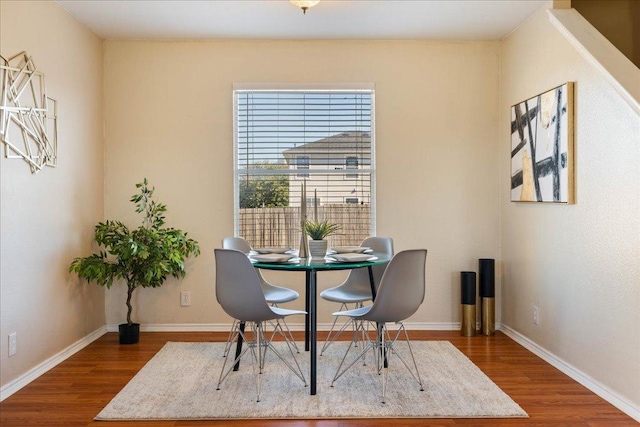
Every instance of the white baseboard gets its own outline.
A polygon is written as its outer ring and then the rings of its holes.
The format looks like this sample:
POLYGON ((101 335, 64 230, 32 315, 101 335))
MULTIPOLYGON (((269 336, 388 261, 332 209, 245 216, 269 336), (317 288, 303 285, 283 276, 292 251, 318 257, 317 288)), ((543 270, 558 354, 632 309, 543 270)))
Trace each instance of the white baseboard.
MULTIPOLYGON (((140 329, 143 332, 228 332, 232 323, 197 324, 191 323, 186 324, 141 324, 140 329)), ((446 323, 408 322, 403 323, 407 330, 438 330, 447 331, 460 329, 460 322, 446 323)), ((291 331, 304 331, 304 323, 294 323, 286 322, 291 331)), ((318 323, 318 331, 330 331, 331 323, 318 323)), ((118 324, 106 325, 106 332, 118 332, 118 324)))
MULTIPOLYGON (((201 324, 189 323, 187 324, 140 324, 140 332, 228 332, 232 324, 201 324)), ((118 324, 111 324, 106 326, 107 332, 118 332, 118 324)))
POLYGON ((77 341, 68 347, 59 352, 28 371, 24 374, 4 385, 0 389, 0 401, 2 401, 10 396, 54 367, 84 348, 107 332, 107 328, 103 326, 93 332, 77 341))
POLYGON ((626 414, 640 423, 640 407, 635 405, 627 399, 619 395, 590 376, 582 372, 550 352, 516 331, 505 325, 501 325, 500 330, 512 339, 542 359, 570 377, 626 414))

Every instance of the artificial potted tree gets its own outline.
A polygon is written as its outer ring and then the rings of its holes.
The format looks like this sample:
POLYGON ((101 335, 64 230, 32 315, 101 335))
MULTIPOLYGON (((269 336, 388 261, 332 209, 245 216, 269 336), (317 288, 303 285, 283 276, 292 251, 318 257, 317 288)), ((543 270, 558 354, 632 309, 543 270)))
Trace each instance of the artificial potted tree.
POLYGON ((326 237, 338 231, 340 227, 338 224, 331 223, 326 220, 322 221, 312 220, 314 221, 308 220, 303 223, 303 232, 311 238, 309 242, 309 252, 312 258, 322 258, 326 255, 328 244, 326 237))
POLYGON ((154 188, 150 188, 146 178, 135 186, 141 191, 130 199, 136 206, 136 212, 145 214, 141 225, 132 231, 120 221, 99 222, 95 227, 95 240, 101 248, 99 253, 86 257, 78 257, 73 260, 69 268, 69 272, 75 272, 80 277, 110 289, 115 280, 124 280, 127 285, 127 323, 119 325, 119 339, 121 344, 131 344, 139 341, 139 324, 131 321, 132 310, 131 299, 136 287, 160 287, 169 275, 178 278, 185 277, 184 261, 191 255, 197 256, 201 253, 197 241, 187 237, 187 233, 177 229, 164 227, 166 206, 153 200, 154 188))

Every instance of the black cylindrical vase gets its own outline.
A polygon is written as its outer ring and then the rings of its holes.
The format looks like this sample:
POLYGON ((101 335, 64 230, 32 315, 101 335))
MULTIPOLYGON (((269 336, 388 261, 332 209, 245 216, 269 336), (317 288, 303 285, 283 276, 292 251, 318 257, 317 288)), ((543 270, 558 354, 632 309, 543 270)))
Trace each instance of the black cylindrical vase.
POLYGON ((495 259, 479 259, 479 277, 480 297, 495 297, 495 259))
POLYGON ((461 336, 476 336, 476 272, 463 271, 465 272, 461 272, 461 309, 462 313, 461 328, 461 336))
POLYGON ((484 335, 493 335, 495 332, 495 259, 479 259, 479 277, 480 289, 481 311, 481 333, 484 335))

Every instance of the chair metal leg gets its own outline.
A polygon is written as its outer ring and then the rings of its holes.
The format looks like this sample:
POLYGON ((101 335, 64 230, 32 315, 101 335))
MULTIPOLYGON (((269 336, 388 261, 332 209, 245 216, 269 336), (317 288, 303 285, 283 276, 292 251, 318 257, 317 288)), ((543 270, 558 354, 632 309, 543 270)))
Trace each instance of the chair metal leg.
POLYGON ((279 333, 285 340, 285 342, 290 353, 291 357, 295 363, 297 370, 276 350, 271 341, 267 341, 265 348, 265 354, 268 347, 299 379, 301 379, 306 387, 307 383, 301 368, 293 352, 293 347, 294 347, 287 337, 279 322, 280 321, 276 321, 276 328, 278 329, 279 333))
MULTIPOLYGON (((361 340, 364 346, 368 339, 369 327, 369 322, 362 321, 358 321, 361 323, 360 334, 361 340)), ((366 357, 366 352, 362 359, 363 361, 363 366, 367 366, 366 357)))
MULTIPOLYGON (((340 335, 351 326, 354 331, 357 327, 352 319, 350 319, 343 324, 337 332, 333 332, 333 330, 335 323, 335 319, 333 324, 321 351, 320 355, 323 355, 323 352, 334 342, 335 342, 340 335), (334 336, 331 336, 332 331, 334 336)), ((351 338, 354 341, 356 348, 359 340, 351 338)))
MULTIPOLYGON (((390 365, 389 360, 392 354, 396 356, 402 363, 420 386, 420 390, 424 392, 424 387, 406 329, 402 322, 398 322, 400 327, 392 336, 385 323, 379 325, 381 330, 376 333, 376 339, 372 340, 366 333, 367 341, 362 350, 352 362, 343 369, 345 361, 354 343, 355 339, 350 342, 331 383, 331 388, 335 382, 361 358, 364 358, 369 349, 374 349, 374 358, 376 373, 381 376, 382 394, 382 398, 381 403, 385 404, 388 387, 388 379, 390 374, 389 367, 390 365), (401 354, 396 349, 396 344, 401 335, 407 343, 409 354, 412 360, 413 369, 401 354)), ((357 329, 354 334, 364 332, 365 322, 360 322, 357 329)))
MULTIPOLYGON (((334 316, 334 320, 329 331, 326 339, 321 350, 320 355, 322 356, 324 351, 350 326, 353 325, 354 332, 357 328, 355 324, 353 319, 349 318, 349 320, 342 325, 338 331, 334 333, 334 329, 338 320, 338 316, 334 316)), ((340 309, 337 311, 343 311, 348 309, 348 305, 345 303, 341 303, 340 309)), ((360 308, 364 306, 364 303, 360 302, 356 303, 354 308, 360 308)), ((355 345, 357 348, 359 342, 357 338, 355 340, 355 345)))
MULTIPOLYGON (((338 319, 338 316, 334 316, 334 320, 327 335, 327 337, 320 352, 321 357, 322 356, 327 347, 331 344, 332 340, 331 337, 336 324, 338 319)), ((341 305, 338 311, 343 311, 347 309, 347 305, 345 303, 341 303, 341 305)))
MULTIPOLYGON (((363 348, 361 351, 351 363, 341 371, 341 369, 351 348, 356 340, 357 339, 352 339, 350 342, 348 347, 335 374, 330 386, 333 387, 334 382, 337 380, 359 360, 371 349, 375 347, 373 342, 369 339, 366 343, 363 343, 363 348)), ((363 322, 360 322, 356 331, 354 335, 359 333, 359 329, 363 328, 363 322)))
POLYGON ((246 343, 246 347, 243 350, 233 361, 228 369, 225 373, 225 368, 230 358, 225 358, 221 371, 217 387, 217 390, 220 390, 221 385, 229 374, 233 369, 235 365, 244 355, 251 347, 252 349, 251 342, 246 341, 246 337, 240 328, 240 322, 236 322, 236 326, 235 327, 236 331, 234 333, 237 335, 241 335, 243 339, 246 343))
POLYGON ((258 374, 256 377, 257 402, 260 402, 261 382, 264 365, 264 354, 262 348, 262 344, 263 332, 262 323, 258 322, 256 325, 256 339, 258 359, 258 374))
POLYGON ((223 353, 223 357, 227 357, 228 354, 237 336, 237 332, 235 331, 238 321, 234 318, 231 329, 229 333, 223 353))
POLYGON ((247 345, 231 364, 229 368, 225 370, 227 364, 230 358, 225 358, 221 371, 217 387, 216 389, 220 391, 221 385, 232 371, 235 364, 249 351, 252 353, 252 370, 256 380, 255 384, 256 388, 257 402, 261 400, 262 375, 264 371, 267 353, 268 348, 297 376, 301 379, 306 387, 307 383, 301 368, 293 352, 293 344, 291 343, 278 320, 274 323, 274 331, 271 335, 270 340, 265 338, 264 328, 266 322, 255 322, 251 324, 252 339, 248 341, 245 334, 240 327, 240 322, 236 322, 232 333, 237 336, 240 336, 247 345), (296 368, 283 357, 272 344, 271 340, 276 333, 283 337, 291 356, 295 362, 296 368))
MULTIPOLYGON (((297 345, 294 337, 284 318, 281 318, 283 326, 284 324, 284 329, 286 329, 286 333, 288 334, 288 338, 298 354, 300 353, 300 351, 297 345)), ((278 307, 277 303, 272 303, 271 306, 276 307, 278 307)), ((271 322, 270 322, 270 323, 274 324, 271 322)))
POLYGON ((389 364, 384 362, 387 362, 387 350, 385 344, 386 344, 385 340, 384 325, 383 326, 383 332, 381 335, 380 347, 381 351, 379 355, 380 361, 378 366, 381 367, 382 373, 382 403, 385 404, 386 392, 387 388, 388 376, 389 364))
POLYGON ((260 336, 261 332, 261 328, 256 324, 251 325, 253 340, 247 340, 246 336, 240 327, 240 322, 237 322, 236 328, 237 330, 237 334, 241 336, 246 345, 245 349, 239 354, 231 364, 231 365, 225 372, 225 367, 230 358, 225 358, 221 371, 218 383, 216 389, 220 390, 223 382, 232 371, 236 363, 245 355, 247 351, 251 351, 252 355, 252 369, 256 378, 257 401, 260 401, 261 381, 260 375, 262 364, 262 352, 260 348, 261 344, 261 340, 260 336))
POLYGON ((398 358, 400 360, 420 386, 420 391, 424 391, 424 387, 417 365, 406 329, 400 321, 400 327, 394 338, 393 343, 395 343, 402 332, 408 347, 410 357, 411 357, 415 371, 415 374, 403 357, 396 351, 393 345, 389 348, 398 358))

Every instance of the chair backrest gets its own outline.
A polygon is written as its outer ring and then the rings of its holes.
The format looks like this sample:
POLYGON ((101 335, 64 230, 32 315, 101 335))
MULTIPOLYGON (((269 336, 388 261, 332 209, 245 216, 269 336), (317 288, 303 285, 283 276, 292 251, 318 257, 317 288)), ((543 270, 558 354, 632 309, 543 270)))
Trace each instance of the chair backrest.
POLYGON ((271 309, 266 302, 257 273, 247 256, 243 252, 232 249, 215 249, 216 277, 216 299, 226 313, 235 319, 246 321, 261 321, 279 318, 271 309))
POLYGON ((222 247, 225 249, 234 249, 242 252, 246 254, 251 251, 251 247, 248 242, 244 239, 240 237, 225 237, 222 241, 222 247))
MULTIPOLYGON (((391 257, 394 255, 393 244, 393 239, 389 237, 366 237, 359 246, 371 248, 375 253, 381 253, 391 257)), ((367 267, 366 268, 355 269, 350 271, 349 275, 342 286, 347 286, 351 289, 362 289, 363 291, 370 290, 370 281, 367 267)), ((375 266, 372 267, 375 285, 378 287, 384 272, 386 268, 387 264, 375 266)))
POLYGON ((427 250, 423 249, 401 251, 395 255, 389 263, 382 278, 375 300, 369 312, 363 318, 367 320, 382 322, 395 322, 404 320, 414 314, 423 302, 425 293, 425 273, 427 250))
MULTIPOLYGON (((391 257, 394 255, 393 239, 390 237, 379 237, 369 237, 363 240, 360 246, 366 247, 370 247, 376 253, 381 253, 391 257)), ((381 279, 386 268, 388 264, 385 264, 372 267, 374 279, 376 286, 379 286, 381 279)))
MULTIPOLYGON (((237 250, 245 254, 249 254, 252 248, 246 240, 240 237, 225 237, 222 241, 222 247, 225 249, 232 249, 237 250)), ((264 277, 259 269, 256 269, 260 282, 263 291, 266 291, 268 288, 273 286, 264 277)))

